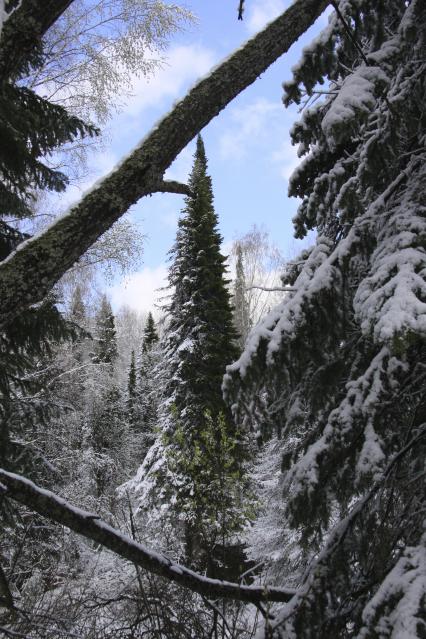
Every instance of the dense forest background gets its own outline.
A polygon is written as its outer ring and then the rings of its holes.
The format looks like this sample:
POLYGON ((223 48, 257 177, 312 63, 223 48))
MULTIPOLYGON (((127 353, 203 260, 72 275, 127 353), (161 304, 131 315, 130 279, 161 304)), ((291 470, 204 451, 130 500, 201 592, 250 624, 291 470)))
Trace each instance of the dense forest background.
MULTIPOLYGON (((6 637, 169 638, 213 639, 286 638, 410 639, 426 637, 425 398, 426 271, 425 176, 425 5, 419 0, 341 0, 333 2, 327 25, 307 48, 284 88, 284 105, 300 104, 300 118, 290 133, 301 159, 289 182, 289 194, 301 200, 294 224, 296 238, 315 231, 313 246, 286 263, 262 228, 255 227, 234 241, 230 256, 223 256, 211 178, 201 128, 232 98, 226 87, 241 79, 241 90, 261 72, 253 68, 266 49, 274 59, 278 28, 303 32, 328 3, 299 0, 239 54, 236 68, 231 59, 200 83, 201 98, 186 97, 194 120, 184 122, 178 105, 145 143, 59 222, 49 214, 46 192, 62 193, 70 180, 85 174, 89 146, 102 143, 102 130, 134 73, 153 74, 157 66, 148 54, 194 18, 187 10, 160 2, 137 0, 51 3, 0 1, 0 293, 2 300, 0 387, 0 630, 6 637), (160 305, 142 317, 127 307, 113 310, 105 291, 105 269, 127 271, 140 257, 144 238, 128 217, 116 220, 139 197, 156 191, 186 194, 160 305), (156 173, 156 157, 174 152, 158 142, 164 125, 170 149, 184 130, 190 140, 198 132, 190 176, 186 184, 161 180, 156 173), (212 90, 221 103, 210 112, 202 100, 216 79, 224 91, 212 90), (146 191, 136 192, 134 175, 147 182, 146 191)), ((244 17, 244 2, 234 17, 244 17)))

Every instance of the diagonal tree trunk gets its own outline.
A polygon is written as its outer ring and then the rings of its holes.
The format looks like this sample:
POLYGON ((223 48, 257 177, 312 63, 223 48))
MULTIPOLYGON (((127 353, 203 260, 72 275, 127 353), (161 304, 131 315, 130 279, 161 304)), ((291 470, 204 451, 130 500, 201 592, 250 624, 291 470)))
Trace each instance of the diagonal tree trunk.
POLYGON ((329 3, 329 0, 298 0, 280 16, 197 84, 159 123, 130 155, 62 217, 41 234, 24 243, 0 265, 0 327, 8 323, 28 306, 40 301, 66 271, 128 208, 142 197, 155 192, 169 190, 161 180, 166 169, 197 133, 235 97, 248 86, 294 43, 313 23, 329 3))

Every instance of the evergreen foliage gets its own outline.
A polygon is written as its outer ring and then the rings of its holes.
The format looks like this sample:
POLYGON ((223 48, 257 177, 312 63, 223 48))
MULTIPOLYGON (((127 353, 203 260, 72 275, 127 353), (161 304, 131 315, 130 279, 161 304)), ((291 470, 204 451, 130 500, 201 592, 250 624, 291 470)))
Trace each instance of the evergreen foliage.
MULTIPOLYGON (((36 70, 42 66, 45 58, 42 46, 37 43, 31 56, 22 63, 21 67, 13 77, 2 81, 0 89, 0 138, 2 142, 0 149, 0 216, 22 217, 31 216, 30 204, 33 190, 46 190, 63 191, 68 183, 67 175, 49 165, 45 158, 64 144, 88 135, 92 137, 98 134, 97 128, 68 113, 64 107, 54 104, 27 87, 23 86, 22 79, 31 69, 36 70)), ((10 11, 15 7, 10 2, 10 11)))
POLYGON ((129 423, 134 424, 136 420, 137 400, 137 380, 136 371, 135 354, 133 349, 131 355, 131 359, 129 368, 127 390, 127 408, 129 423))
POLYGON ((158 347, 159 338, 156 326, 151 312, 149 311, 144 331, 141 355, 139 365, 138 399, 139 401, 139 416, 140 422, 138 426, 143 435, 143 447, 142 454, 144 456, 154 440, 154 430, 157 426, 158 406, 159 402, 158 383, 156 371, 161 362, 161 356, 158 347))
MULTIPOLYGON (((152 518, 156 509, 160 521, 166 517, 180 534, 187 560, 198 567, 211 569, 214 562, 214 549, 218 542, 218 523, 213 521, 212 510, 219 508, 217 498, 207 505, 217 482, 226 481, 228 500, 233 503, 233 514, 242 504, 242 436, 238 434, 222 398, 221 383, 226 364, 237 352, 230 297, 225 281, 225 259, 220 252, 221 238, 217 229, 217 217, 213 207, 211 179, 207 173, 207 162, 202 138, 198 137, 193 167, 189 181, 192 196, 188 197, 179 223, 176 242, 171 252, 172 262, 169 273, 169 285, 174 288, 167 310, 169 321, 163 341, 163 357, 158 375, 162 388, 163 404, 159 417, 159 434, 136 477, 130 484, 143 510, 150 505, 152 518), (232 468, 231 475, 223 476, 230 463, 232 468), (220 455, 228 455, 226 463, 220 455)), ((227 540, 237 531, 244 516, 240 513, 227 520, 227 540)))
POLYGON ((143 354, 148 352, 152 350, 153 346, 157 343, 159 339, 154 320, 151 312, 149 312, 148 315, 143 337, 142 352, 143 354))
POLYGON ((302 553, 296 568, 285 561, 277 571, 270 551, 272 570, 278 583, 295 581, 301 592, 274 619, 274 637, 353 638, 424 637, 426 615, 424 545, 425 476, 424 471, 426 398, 424 375, 426 323, 425 242, 425 68, 426 5, 416 0, 373 3, 361 0, 343 0, 320 36, 304 52, 303 60, 293 69, 293 80, 285 84, 285 104, 306 100, 302 120, 293 127, 292 138, 305 158, 290 178, 289 193, 302 199, 294 224, 298 237, 315 228, 319 231, 315 247, 287 269, 284 281, 294 289, 253 333, 240 360, 228 369, 227 393, 240 419, 252 424, 266 439, 275 431, 279 438, 269 452, 280 459, 281 473, 270 489, 263 519, 256 526, 253 558, 260 559, 259 543, 266 521, 273 522, 273 509, 284 512, 285 524, 276 523, 276 557, 283 557, 297 540, 302 553), (327 97, 308 106, 319 82, 330 84, 327 97))
POLYGON ((253 502, 248 493, 248 483, 237 460, 241 437, 239 432, 229 436, 229 427, 223 415, 219 414, 215 422, 207 411, 204 416, 204 426, 190 440, 179 422, 172 434, 163 434, 163 441, 169 471, 175 479, 170 495, 181 518, 185 523, 185 548, 188 561, 206 569, 209 575, 225 578, 228 567, 228 574, 231 579, 244 571, 244 558, 238 551, 235 543, 237 533, 241 533, 248 520, 252 517, 253 502), (226 549, 234 540, 234 569, 229 567, 230 554, 226 549))
POLYGON ((233 303, 234 309, 234 322, 236 331, 238 335, 238 345, 241 351, 243 350, 251 325, 249 314, 249 310, 246 291, 246 282, 244 270, 243 256, 243 252, 240 244, 238 243, 236 250, 236 275, 234 285, 233 303))
POLYGON ((105 294, 102 296, 99 311, 96 318, 96 338, 95 357, 97 362, 112 365, 117 357, 117 347, 115 323, 111 305, 105 294))
POLYGON ((236 339, 229 294, 225 277, 225 259, 220 252, 221 237, 217 229, 218 220, 214 210, 211 180, 207 173, 207 162, 203 141, 199 135, 192 170, 188 183, 193 196, 186 198, 186 204, 179 222, 176 242, 171 252, 172 264, 169 271, 169 286, 173 288, 172 300, 167 309, 169 323, 165 344, 165 355, 168 367, 168 375, 165 391, 169 403, 174 405, 180 420, 181 412, 185 413, 184 421, 192 431, 193 424, 203 424, 206 409, 214 419, 221 412, 226 412, 221 390, 222 377, 227 363, 236 355, 236 339))

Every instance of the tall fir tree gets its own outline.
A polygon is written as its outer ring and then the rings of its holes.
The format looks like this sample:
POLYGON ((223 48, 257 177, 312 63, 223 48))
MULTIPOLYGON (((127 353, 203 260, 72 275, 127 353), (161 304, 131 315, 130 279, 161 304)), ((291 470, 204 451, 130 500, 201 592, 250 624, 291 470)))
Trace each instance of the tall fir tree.
POLYGON ((290 178, 289 193, 302 199, 294 223, 299 238, 315 227, 319 231, 315 246, 288 267, 284 283, 291 286, 287 297, 254 331, 240 360, 229 368, 225 388, 237 414, 268 438, 276 427, 275 440, 267 444, 261 465, 270 475, 264 477, 264 512, 254 528, 251 558, 264 560, 265 545, 275 583, 299 585, 296 596, 275 616, 273 637, 383 639, 425 636, 426 602, 425 456, 426 256, 425 192, 426 176, 424 159, 426 86, 425 80, 426 6, 424 2, 399 0, 372 3, 367 0, 340 0, 325 29, 304 52, 303 58, 293 71, 293 80, 285 84, 285 104, 312 101, 292 130, 292 138, 305 158, 290 178), (317 92, 318 84, 329 83, 327 92, 317 92))
POLYGON ((131 358, 129 367, 127 389, 127 410, 129 423, 133 426, 136 422, 137 418, 137 379, 136 370, 135 353, 133 349, 131 353, 131 358))
POLYGON ((236 250, 236 272, 234 286, 233 302, 234 312, 234 322, 236 331, 238 335, 238 344, 241 350, 243 350, 250 328, 249 306, 247 300, 246 283, 243 258, 243 252, 240 244, 238 243, 236 250))
POLYGON ((173 291, 167 311, 169 321, 163 341, 163 355, 161 375, 163 403, 160 415, 160 433, 132 485, 143 507, 143 501, 159 509, 159 517, 164 518, 164 508, 167 503, 167 516, 175 528, 175 536, 183 543, 186 560, 200 568, 212 570, 220 538, 222 542, 240 529, 244 518, 241 497, 243 483, 241 438, 222 398, 221 384, 226 365, 238 352, 229 291, 227 286, 225 260, 220 251, 221 237, 217 229, 218 221, 214 208, 211 179, 207 173, 207 163, 203 141, 198 137, 193 167, 189 180, 192 195, 187 198, 179 223, 176 241, 171 253, 172 262, 169 272, 169 284, 173 291), (234 517, 219 517, 225 501, 234 517), (228 486, 227 502, 222 491, 212 491, 212 485, 228 486), (226 458, 226 479, 224 469, 223 454, 226 458), (220 528, 224 535, 217 535, 220 528), (216 520, 212 512, 219 514, 216 520))
POLYGON ((151 312, 149 312, 144 330, 143 339, 139 364, 138 387, 139 414, 140 420, 138 427, 143 435, 143 455, 145 455, 149 447, 153 444, 154 430, 157 425, 158 405, 159 401, 158 396, 158 381, 156 378, 156 368, 159 362, 159 352, 157 347, 159 340, 157 329, 151 312))
POLYGON ((213 197, 211 179, 207 172, 207 161, 203 141, 199 135, 192 170, 188 184, 193 196, 186 198, 186 204, 179 222, 176 242, 171 252, 172 264, 169 271, 169 285, 173 290, 172 300, 167 309, 169 323, 165 344, 165 356, 168 363, 168 379, 166 383, 165 393, 181 419, 183 412, 190 434, 202 427, 206 409, 214 417, 227 410, 222 398, 221 385, 225 366, 236 355, 236 334, 233 323, 232 311, 225 273, 226 258, 221 255, 220 248, 222 239, 217 229, 218 221, 213 205, 213 197))
POLYGON ((113 365, 117 356, 117 343, 116 336, 115 321, 111 305, 105 293, 101 298, 100 307, 96 317, 96 329, 95 327, 96 338, 95 357, 98 362, 106 364, 113 365))
POLYGON ((152 313, 150 311, 148 314, 147 320, 144 331, 143 338, 142 349, 142 353, 146 353, 151 351, 154 345, 158 342, 159 338, 158 334, 153 317, 152 313))

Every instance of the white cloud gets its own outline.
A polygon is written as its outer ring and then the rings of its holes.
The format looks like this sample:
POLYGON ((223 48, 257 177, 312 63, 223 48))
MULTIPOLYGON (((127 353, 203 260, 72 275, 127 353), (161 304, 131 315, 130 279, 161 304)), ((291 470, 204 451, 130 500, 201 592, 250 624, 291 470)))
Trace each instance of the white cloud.
POLYGON ((226 132, 222 134, 219 140, 219 147, 222 157, 227 159, 229 158, 240 159, 245 155, 248 145, 258 142, 259 135, 267 135, 268 131, 267 122, 274 115, 283 112, 282 105, 267 100, 263 98, 259 98, 254 102, 244 107, 234 109, 230 114, 233 123, 226 132))
POLYGON ((162 264, 153 268, 149 267, 145 267, 140 271, 129 276, 121 283, 114 285, 108 289, 108 294, 115 308, 125 305, 139 312, 144 313, 155 310, 155 305, 158 304, 159 298, 163 297, 164 292, 157 290, 167 285, 167 274, 168 270, 166 266, 162 264))
POLYGON ((283 178, 288 181, 295 168, 301 163, 301 159, 297 156, 297 146, 293 146, 289 140, 284 140, 280 148, 273 152, 272 157, 272 161, 280 166, 280 173, 283 178))
POLYGON ((188 84, 192 84, 201 76, 207 73, 215 63, 215 57, 213 52, 199 44, 193 45, 182 45, 171 48, 164 62, 163 68, 157 69, 152 77, 148 78, 142 77, 134 77, 132 96, 126 100, 127 103, 123 110, 124 115, 133 117, 141 113, 145 109, 158 105, 168 99, 176 99, 181 95, 188 84))
POLYGON ((256 0, 249 3, 249 9, 246 24, 247 29, 251 33, 259 32, 266 24, 270 22, 285 10, 286 7, 289 3, 282 0, 256 0))

